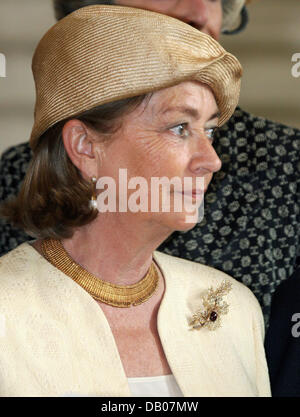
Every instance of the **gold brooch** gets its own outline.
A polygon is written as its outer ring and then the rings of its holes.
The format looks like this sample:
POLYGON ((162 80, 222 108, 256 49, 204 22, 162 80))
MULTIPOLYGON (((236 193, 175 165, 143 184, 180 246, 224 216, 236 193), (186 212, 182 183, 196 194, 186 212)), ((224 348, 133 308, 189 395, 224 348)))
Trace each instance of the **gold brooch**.
POLYGON ((232 287, 232 285, 229 281, 225 280, 214 290, 211 286, 201 297, 203 305, 203 310, 199 310, 194 314, 190 323, 191 328, 199 330, 203 327, 206 327, 210 330, 214 330, 221 326, 221 321, 220 316, 228 313, 229 306, 226 302, 221 299, 228 294, 232 287))

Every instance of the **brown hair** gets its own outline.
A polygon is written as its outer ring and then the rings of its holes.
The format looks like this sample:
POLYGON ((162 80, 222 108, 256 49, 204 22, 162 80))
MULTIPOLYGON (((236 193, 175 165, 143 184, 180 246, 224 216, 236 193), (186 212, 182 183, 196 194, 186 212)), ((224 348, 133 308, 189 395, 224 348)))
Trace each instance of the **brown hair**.
POLYGON ((89 205, 93 190, 93 185, 84 180, 80 172, 72 163, 65 150, 62 138, 62 128, 67 121, 75 118, 104 134, 111 134, 120 128, 122 122, 121 117, 129 113, 141 104, 146 96, 138 96, 99 106, 83 113, 60 122, 50 128, 41 136, 33 154, 33 158, 30 164, 19 194, 13 199, 7 200, 1 205, 0 214, 7 219, 14 225, 25 230, 29 235, 39 238, 53 237, 58 239, 71 237, 75 228, 89 223, 97 217, 98 211, 89 205))

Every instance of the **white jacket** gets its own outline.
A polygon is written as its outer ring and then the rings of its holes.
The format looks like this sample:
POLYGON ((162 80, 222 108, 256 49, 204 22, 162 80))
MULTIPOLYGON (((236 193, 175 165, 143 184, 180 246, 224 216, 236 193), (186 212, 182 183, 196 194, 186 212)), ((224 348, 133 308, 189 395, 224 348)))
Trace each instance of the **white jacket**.
MULTIPOLYGON (((30 244, 24 243, 0 259, 0 396, 66 396, 70 395, 111 396, 131 396, 127 381, 112 332, 104 314, 94 299, 70 278, 47 262, 30 244)), ((166 284, 166 290, 158 313, 157 326, 162 345, 170 367, 184 396, 270 396, 269 380, 263 345, 264 327, 261 311, 256 299, 249 289, 225 274, 207 266, 155 252, 154 256, 163 273, 166 284), (190 330, 189 323, 191 317, 201 305, 201 294, 211 286, 216 287, 225 279, 232 281, 232 289, 224 299, 229 305, 229 313, 221 317, 222 327, 212 331, 205 328, 190 330)))

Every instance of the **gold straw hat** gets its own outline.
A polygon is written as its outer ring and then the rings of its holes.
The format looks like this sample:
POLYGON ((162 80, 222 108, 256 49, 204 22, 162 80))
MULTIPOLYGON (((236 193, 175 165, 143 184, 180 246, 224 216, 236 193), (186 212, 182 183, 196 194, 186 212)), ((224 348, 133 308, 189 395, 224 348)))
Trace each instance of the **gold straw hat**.
POLYGON ((30 140, 31 147, 35 148, 40 136, 49 128, 58 122, 77 115, 103 104, 156 91, 190 79, 209 85, 214 93, 221 115, 219 125, 225 123, 231 116, 238 102, 242 69, 238 60, 232 55, 228 53, 211 37, 174 18, 141 9, 117 6, 99 6, 83 7, 57 22, 44 36, 38 45, 33 58, 32 67, 36 88, 35 118, 30 140))

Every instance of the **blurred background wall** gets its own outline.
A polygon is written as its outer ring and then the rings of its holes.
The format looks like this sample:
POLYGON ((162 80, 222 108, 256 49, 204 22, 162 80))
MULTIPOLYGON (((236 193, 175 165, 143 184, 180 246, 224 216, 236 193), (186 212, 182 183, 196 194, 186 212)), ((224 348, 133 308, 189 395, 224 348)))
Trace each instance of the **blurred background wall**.
POLYGON ((295 63, 291 62, 293 54, 300 53, 300 0, 254 0, 248 7, 250 18, 249 24, 245 31, 238 35, 228 36, 223 35, 220 41, 224 47, 238 57, 244 67, 240 104, 244 109, 261 116, 296 127, 300 128, 300 78, 293 77, 291 70, 295 63))
MULTIPOLYGON (((291 71, 293 65, 291 61, 293 54, 300 53, 300 0, 258 0, 249 6, 250 22, 248 27, 244 33, 233 36, 222 36, 221 41, 225 47, 239 58, 244 68, 244 73, 240 105, 245 109, 253 113, 293 126, 300 128, 300 78, 293 78, 291 71)), ((31 71, 31 58, 37 42, 51 25, 55 22, 51 0, 0 0, 0 52, 6 56, 6 78, 0 77, 0 154, 9 146, 28 140, 33 122, 34 94, 34 87, 31 71)))

